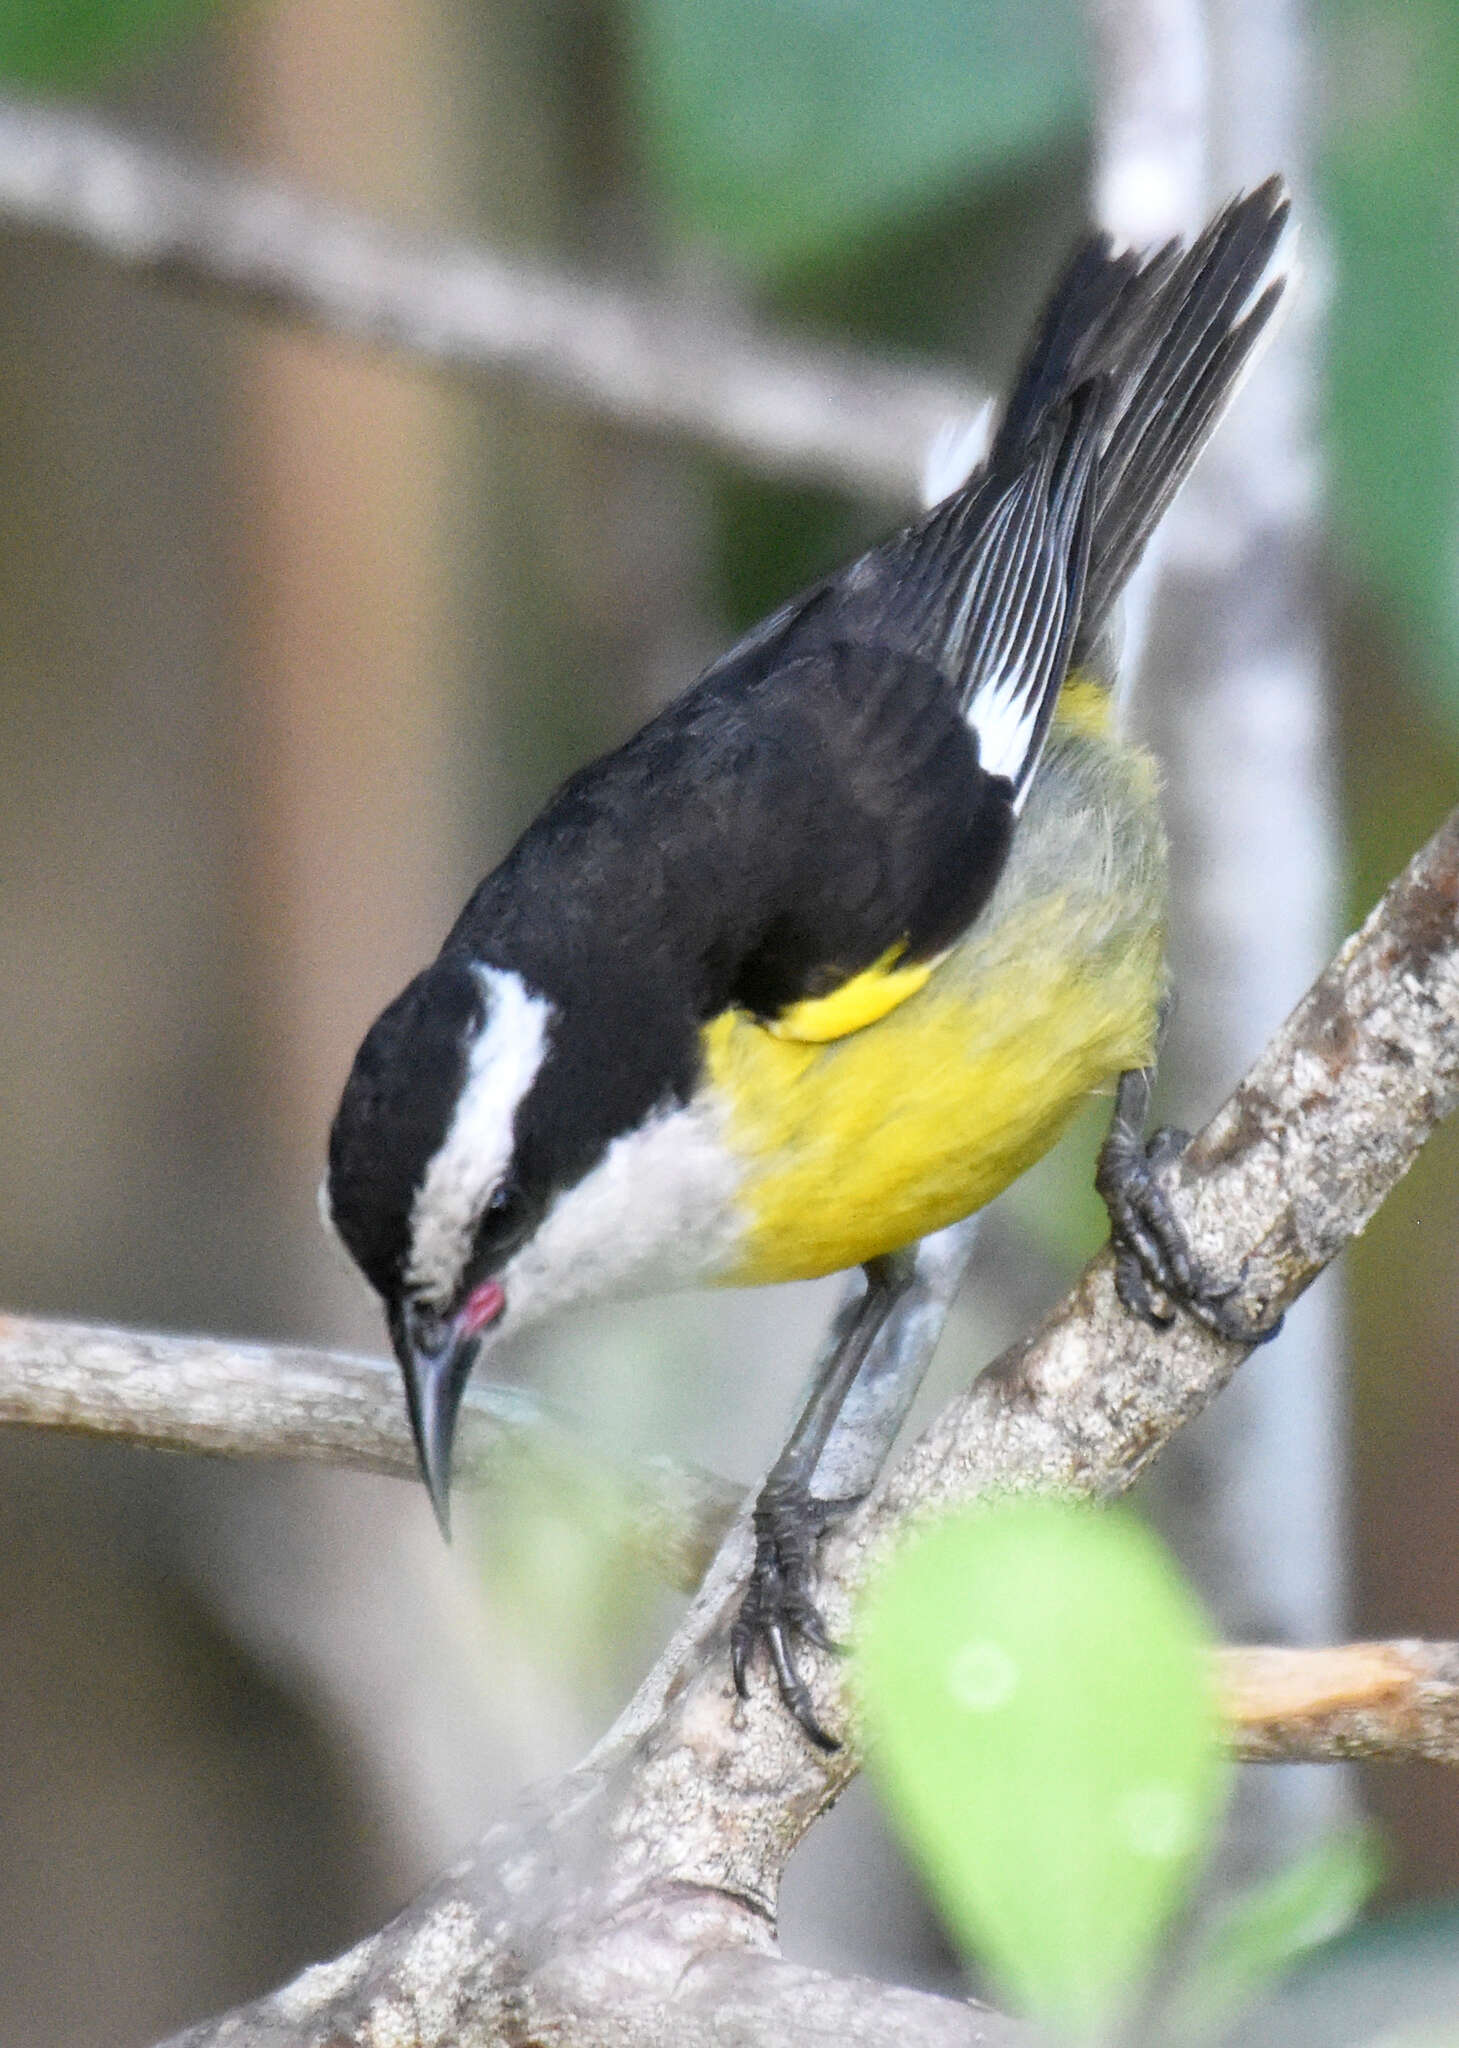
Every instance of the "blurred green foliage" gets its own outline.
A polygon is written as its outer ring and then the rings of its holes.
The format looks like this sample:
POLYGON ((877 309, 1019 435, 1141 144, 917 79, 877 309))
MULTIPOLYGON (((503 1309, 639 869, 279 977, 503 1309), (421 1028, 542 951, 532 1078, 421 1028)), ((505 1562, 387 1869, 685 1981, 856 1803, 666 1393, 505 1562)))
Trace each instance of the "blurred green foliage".
POLYGON ((494 1632, 513 1663, 531 1668, 574 1704, 589 1726, 609 1720, 652 1649, 652 1634, 662 1595, 645 1557, 634 1519, 634 1497, 609 1457, 574 1451, 566 1439, 526 1446, 495 1462, 490 1486, 465 1497, 459 1518, 494 1632))
POLYGON ((1021 2008, 1065 2039, 1110 2041, 1143 2010, 1162 2038, 1189 2044, 1222 2040, 1285 1973, 1351 1927, 1382 1873, 1373 1836, 1361 1829, 1332 1837, 1263 1882, 1201 1916, 1171 1953, 1166 1931, 1184 1908, 1213 1843, 1228 1780, 1212 1688, 1207 1624, 1165 1549, 1132 1515, 1025 1495, 926 1524, 903 1544, 867 1593, 857 1635, 855 1673, 871 1772, 961 1947, 984 1963, 1021 2008))
POLYGON ((691 236, 710 239, 750 266, 773 268, 844 247, 899 212, 1008 165, 1081 124, 1085 100, 1082 14, 1065 0, 728 0, 632 0, 639 91, 649 150, 681 227, 691 236))
POLYGON ((1324 0, 1329 96, 1324 134, 1325 193, 1334 232, 1338 286, 1330 323, 1331 401, 1336 509, 1348 558, 1398 609, 1419 653, 1423 675, 1450 723, 1459 726, 1459 444, 1455 336, 1459 329, 1459 264, 1454 233, 1459 217, 1459 11, 1450 0, 1411 0, 1375 6, 1371 0, 1324 0))
MULTIPOLYGON (((1067 0, 628 0, 632 92, 663 201, 685 235, 714 245, 765 279, 792 279, 798 267, 833 264, 854 293, 854 259, 869 237, 893 235, 939 202, 1034 172, 1042 159, 1082 142, 1090 113, 1084 9, 1067 0)), ((1348 562, 1396 607, 1413 639, 1421 675, 1446 718, 1459 730, 1459 385, 1453 367, 1459 296, 1454 224, 1459 215, 1459 7, 1450 0, 1324 0, 1316 18, 1326 88, 1321 156, 1336 259, 1337 296, 1331 326, 1331 422, 1336 514, 1348 562)), ((215 0, 0 0, 0 78, 32 87, 75 87, 152 52, 213 11, 215 0)))
POLYGON ((1225 1902, 1193 1953, 1172 1999, 1175 2038, 1185 2043, 1224 2038, 1242 2012, 1292 1966, 1350 1929, 1382 1877, 1383 1863, 1374 1835, 1363 1829, 1336 1834, 1255 1888, 1225 1902))
POLYGON ((0 79, 32 87, 68 87, 91 82, 123 59, 149 56, 161 43, 213 12, 214 0, 0 0, 0 79))
POLYGON ((1290 1973, 1253 2038, 1252 2048, 1459 2048, 1459 1909, 1452 1900, 1366 1921, 1290 1973))
MULTIPOLYGON (((646 147, 679 228, 766 276, 785 278, 798 265, 847 264, 866 240, 951 195, 1027 169, 1085 135, 1089 115, 1082 10, 1070 0, 838 0, 634 0, 630 15, 646 147)), ((1315 23, 1327 92, 1321 136, 1322 198, 1330 213, 1337 285, 1331 328, 1330 417, 1336 516, 1347 561, 1397 608, 1412 639, 1423 678, 1448 719, 1459 728, 1459 384, 1453 368, 1459 297, 1454 225, 1459 216, 1459 8, 1450 0, 1325 0, 1315 23)))
POLYGON ((1209 1847, 1228 1781, 1219 1744, 1205 1621, 1160 1543, 1133 1517, 1046 1498, 1007 1499, 924 1527, 893 1558, 868 1595, 857 1636, 856 1671, 871 1768, 958 1941, 983 1959, 1025 2011, 1075 2039, 1101 2035, 1136 1999, 1161 1937, 1209 1847))

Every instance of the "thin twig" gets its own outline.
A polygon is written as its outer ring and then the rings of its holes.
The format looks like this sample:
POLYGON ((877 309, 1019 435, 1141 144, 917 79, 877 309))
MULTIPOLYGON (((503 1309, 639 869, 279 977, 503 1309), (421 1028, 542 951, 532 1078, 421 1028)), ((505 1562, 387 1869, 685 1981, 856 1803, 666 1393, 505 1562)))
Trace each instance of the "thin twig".
POLYGON ((1218 1653, 1222 1707, 1236 1754, 1246 1761, 1309 1762, 1362 1758, 1393 1762, 1421 1759, 1459 1765, 1459 1643, 1398 1640, 1315 1648, 1229 1648, 1218 1653))
POLYGON ((766 474, 843 488, 904 504, 915 502, 924 452, 939 429, 979 411, 983 397, 956 373, 786 340, 745 324, 722 307, 610 286, 476 247, 404 234, 272 179, 233 171, 133 137, 76 110, 0 98, 0 219, 15 229, 52 233, 135 272, 207 291, 325 332, 461 373, 513 373, 640 429, 682 433, 766 474))

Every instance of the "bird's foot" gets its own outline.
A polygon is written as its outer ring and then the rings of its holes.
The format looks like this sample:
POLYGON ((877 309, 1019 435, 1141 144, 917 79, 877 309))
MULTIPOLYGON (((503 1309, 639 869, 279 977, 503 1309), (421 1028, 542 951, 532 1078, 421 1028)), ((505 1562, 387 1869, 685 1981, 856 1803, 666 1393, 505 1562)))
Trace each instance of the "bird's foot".
POLYGON ((1276 1335, 1284 1319, 1279 1315, 1269 1323, 1255 1323, 1233 1304, 1240 1282, 1220 1282, 1196 1259, 1187 1232, 1174 1211, 1160 1175, 1190 1144, 1190 1134, 1174 1127, 1161 1127, 1147 1141, 1142 1134, 1150 1096, 1151 1076, 1148 1070, 1133 1070, 1120 1077, 1114 1115, 1096 1168, 1096 1187, 1109 1214, 1117 1294, 1125 1309, 1155 1327, 1169 1327, 1180 1308, 1223 1339, 1246 1346, 1266 1342, 1276 1335))
POLYGON ((823 1751, 833 1753, 841 1746, 820 1724, 795 1656, 797 1639, 827 1653, 838 1654, 842 1647, 831 1639, 814 1596, 818 1544, 829 1527, 857 1503, 853 1500, 824 1500, 813 1497, 805 1487, 777 1484, 772 1478, 763 1489, 755 1508, 756 1553, 750 1580, 729 1635, 734 1685, 741 1698, 748 1698, 748 1671, 757 1646, 763 1643, 769 1654, 782 1700, 806 1736, 823 1751))

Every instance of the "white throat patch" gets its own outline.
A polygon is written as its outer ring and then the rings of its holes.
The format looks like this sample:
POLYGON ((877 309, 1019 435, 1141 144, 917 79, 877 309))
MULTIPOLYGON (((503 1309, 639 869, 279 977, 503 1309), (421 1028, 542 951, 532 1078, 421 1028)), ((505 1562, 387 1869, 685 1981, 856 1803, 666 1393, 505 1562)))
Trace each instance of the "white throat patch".
POLYGON ((699 1098, 686 1106, 664 1107, 612 1141, 601 1158, 578 1183, 559 1194, 534 1235, 500 1274, 507 1296, 505 1327, 516 1330, 576 1301, 656 1292, 716 1282, 731 1267, 743 1233, 744 1219, 736 1202, 743 1168, 726 1143, 715 1104, 699 1098))
POLYGON ((482 988, 486 1020, 470 1047, 466 1074, 451 1125, 429 1165, 412 1207, 410 1256, 406 1277, 409 1285, 437 1303, 449 1300, 458 1286, 485 1203, 504 1177, 512 1156, 515 1115, 541 1067, 553 1008, 546 998, 532 992, 516 972, 478 964, 472 968, 482 988))

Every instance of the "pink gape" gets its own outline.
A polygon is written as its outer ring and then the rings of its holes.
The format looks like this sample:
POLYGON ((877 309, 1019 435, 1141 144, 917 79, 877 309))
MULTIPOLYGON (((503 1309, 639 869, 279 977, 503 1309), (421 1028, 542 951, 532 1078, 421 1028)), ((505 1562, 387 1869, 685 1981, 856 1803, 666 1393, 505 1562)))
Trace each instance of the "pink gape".
POLYGON ((497 1280, 486 1280, 471 1291, 465 1302, 459 1316, 459 1329, 463 1337, 473 1337, 494 1322, 505 1308, 505 1291, 497 1280))

